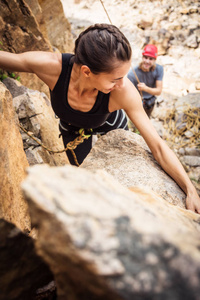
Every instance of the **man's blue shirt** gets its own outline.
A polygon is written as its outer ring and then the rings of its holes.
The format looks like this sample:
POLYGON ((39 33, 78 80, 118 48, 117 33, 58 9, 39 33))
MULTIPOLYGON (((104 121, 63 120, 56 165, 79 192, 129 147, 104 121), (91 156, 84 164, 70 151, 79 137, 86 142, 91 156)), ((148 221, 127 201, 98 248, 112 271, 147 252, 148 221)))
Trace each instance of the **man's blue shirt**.
MULTIPOLYGON (((145 72, 140 69, 139 66, 135 67, 134 70, 136 73, 138 77, 139 81, 145 83, 148 87, 155 88, 156 86, 156 81, 162 81, 164 72, 162 66, 158 64, 156 64, 156 68, 153 71, 145 72)), ((137 80, 133 71, 131 69, 128 74, 128 77, 130 80, 135 86, 137 88, 138 81, 137 80)), ((142 91, 142 92, 144 99, 148 99, 152 97, 152 95, 146 92, 142 91)))

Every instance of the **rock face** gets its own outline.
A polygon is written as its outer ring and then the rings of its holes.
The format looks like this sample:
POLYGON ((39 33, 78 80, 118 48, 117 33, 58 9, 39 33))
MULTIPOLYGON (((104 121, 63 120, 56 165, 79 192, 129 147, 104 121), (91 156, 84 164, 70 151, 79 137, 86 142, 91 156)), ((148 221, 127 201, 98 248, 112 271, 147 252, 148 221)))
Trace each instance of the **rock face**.
POLYGON ((17 228, 12 224, 4 220, 0 219, 0 292, 0 300, 6 300, 4 299, 15 300, 20 300, 35 299, 36 293, 38 289, 46 285, 53 280, 53 276, 49 268, 36 253, 34 244, 32 239, 24 234, 17 228))
POLYGON ((132 132, 119 129, 108 133, 99 139, 81 166, 82 168, 86 168, 93 171, 97 169, 103 169, 116 178, 122 185, 129 187, 138 187, 145 190, 147 189, 155 192, 170 203, 177 205, 184 208, 185 206, 185 196, 181 189, 177 185, 162 169, 157 163, 149 149, 141 136, 132 132))
POLYGON ((27 204, 23 197, 21 192, 20 185, 22 181, 25 177, 25 169, 27 168, 28 164, 23 148, 23 144, 17 123, 15 120, 15 114, 14 112, 11 94, 9 92, 1 82, 0 85, 0 122, 1 126, 0 137, 1 142, 0 145, 0 180, 1 184, 0 191, 0 218, 3 218, 8 221, 13 223, 21 229, 26 231, 30 230, 30 219, 27 204))
POLYGON ((31 11, 24 1, 14 0, 8 0, 10 1, 4 0, 6 1, 1 1, 1 30, 0 35, 4 50, 12 52, 20 52, 34 50, 39 50, 43 49, 44 51, 48 51, 51 49, 51 45, 44 38, 39 28, 35 18, 31 11))
POLYGON ((47 0, 38 0, 39 3, 42 10, 43 19, 44 19, 47 30, 48 38, 51 44, 55 47, 61 52, 72 52, 74 47, 73 38, 72 39, 71 29, 70 25, 68 21, 65 17, 61 1, 59 0, 55 0, 51 1, 47 0))
POLYGON ((74 46, 71 32, 71 28, 69 23, 64 14, 62 4, 60 0, 49 1, 47 0, 25 0, 31 9, 39 25, 39 27, 44 36, 49 40, 52 46, 57 48, 61 52, 71 52, 74 46))
MULTIPOLYGON (((2 44, 1 47, 4 51, 19 53, 27 51, 41 50, 42 51, 53 51, 49 41, 45 39, 39 28, 38 24, 35 18, 30 9, 24 0, 19 1, 11 0, 1 1, 0 26, 0 40, 2 44)), ((19 73, 20 78, 22 83, 26 86, 33 89, 38 89, 48 95, 49 92, 47 86, 38 78, 34 74, 26 73, 19 73)))
POLYGON ((40 166, 29 167, 28 176, 21 187, 28 202, 33 223, 38 229, 38 239, 37 248, 39 253, 50 267, 55 277, 57 288, 57 299, 84 299, 124 299, 129 300, 136 299, 140 300, 147 299, 181 299, 186 300, 191 299, 198 300, 200 289, 199 285, 200 263, 199 241, 200 220, 198 215, 169 204, 154 193, 147 193, 137 189, 132 192, 123 186, 110 175, 101 170, 94 173, 73 166, 57 167, 40 166))
MULTIPOLYGON (((36 138, 38 142, 42 143, 44 146, 51 150, 55 151, 64 149, 62 139, 59 139, 58 121, 55 117, 55 115, 51 107, 50 101, 45 94, 40 92, 31 90, 21 85, 17 85, 17 81, 9 78, 8 78, 3 81, 13 96, 13 103, 17 117, 19 121, 23 128, 36 138)), ((65 153, 66 152, 55 154, 57 153, 51 153, 41 147, 38 143, 25 133, 21 131, 22 136, 24 145, 24 149, 26 153, 29 164, 32 165, 39 163, 47 163, 51 165, 63 165, 69 162, 65 153)))

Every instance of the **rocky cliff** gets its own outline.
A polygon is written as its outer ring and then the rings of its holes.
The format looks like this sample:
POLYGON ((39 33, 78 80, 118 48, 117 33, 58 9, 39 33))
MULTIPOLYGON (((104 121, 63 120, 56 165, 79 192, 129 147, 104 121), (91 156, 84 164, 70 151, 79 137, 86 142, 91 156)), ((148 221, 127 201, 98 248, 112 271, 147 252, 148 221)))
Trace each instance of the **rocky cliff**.
MULTIPOLYGON (((5 51, 17 53, 34 50, 41 51, 54 51, 69 52, 73 49, 70 25, 64 15, 60 0, 55 0, 52 6, 52 1, 40 1, 36 0, 32 1, 18 0, 12 0, 6 1, 0 1, 1 8, 0 15, 0 34, 1 48, 5 51)), ((22 84, 32 89, 39 90, 49 95, 49 91, 45 84, 33 74, 29 74, 19 73, 22 84)))
MULTIPOLYGON (((160 167, 154 159, 149 149, 141 136, 131 131, 115 130, 98 139, 91 152, 79 168, 69 165, 65 153, 53 153, 64 148, 59 137, 58 122, 51 108, 46 87, 32 75, 20 74, 21 82, 10 78, 4 79, 0 86, 0 118, 1 122, 0 171, 0 300, 32 300, 52 299, 67 300, 110 299, 133 300, 155 299, 178 300, 199 299, 200 287, 200 245, 199 241, 200 221, 199 215, 185 209, 185 195, 177 185, 160 167)), ((17 52, 33 50, 52 51, 72 51, 70 24, 64 16, 64 10, 59 0, 48 1, 44 0, 2 0, 0 14, 0 35, 1 47, 8 51, 17 52)), ((197 119, 199 107, 195 95, 189 94, 173 102, 175 127, 185 128, 184 135, 184 142, 190 141, 191 135, 196 133, 189 129, 185 118, 186 112, 180 109, 184 103, 190 103, 197 111, 197 119)), ((197 170, 199 161, 194 159, 199 153, 184 148, 183 159, 185 166, 193 163, 193 169, 199 180, 197 170)), ((164 123, 168 102, 162 101, 154 112, 164 123), (163 109, 158 111, 159 106, 163 109)), ((191 9, 192 4, 187 7, 187 15, 196 14, 191 9)), ((138 7, 143 1, 131 2, 138 7)), ((173 11, 168 5, 167 11, 173 11)))

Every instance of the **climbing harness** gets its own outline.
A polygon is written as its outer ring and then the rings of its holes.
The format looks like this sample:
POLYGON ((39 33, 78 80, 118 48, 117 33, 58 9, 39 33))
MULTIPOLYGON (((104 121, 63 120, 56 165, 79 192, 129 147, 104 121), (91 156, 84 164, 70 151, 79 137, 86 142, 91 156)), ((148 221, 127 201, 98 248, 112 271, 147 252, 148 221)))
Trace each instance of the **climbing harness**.
POLYGON ((66 150, 70 150, 74 158, 74 160, 77 166, 79 166, 79 164, 76 155, 74 151, 77 147, 80 144, 84 142, 84 140, 90 138, 91 135, 92 135, 92 131, 94 130, 90 129, 91 133, 91 134, 87 134, 85 134, 85 131, 82 127, 79 131, 79 136, 77 137, 72 141, 67 144, 65 149, 55 151, 51 149, 50 149, 44 145, 40 142, 39 143, 38 139, 31 135, 22 125, 18 124, 18 125, 22 131, 23 131, 30 137, 38 144, 43 148, 49 152, 50 153, 62 153, 68 151, 66 150))

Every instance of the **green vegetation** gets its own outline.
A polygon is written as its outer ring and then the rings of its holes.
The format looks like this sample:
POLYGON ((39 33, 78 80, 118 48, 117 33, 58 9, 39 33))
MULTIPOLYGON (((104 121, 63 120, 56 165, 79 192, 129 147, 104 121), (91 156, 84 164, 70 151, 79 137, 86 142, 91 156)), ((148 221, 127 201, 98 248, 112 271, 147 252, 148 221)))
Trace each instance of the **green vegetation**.
POLYGON ((19 76, 12 72, 2 70, 1 68, 0 70, 0 81, 2 81, 6 78, 9 77, 17 80, 20 81, 20 76, 19 76))
MULTIPOLYGON (((9 77, 17 80, 20 81, 20 76, 16 75, 15 73, 7 71, 0 69, 0 81, 2 81, 6 78, 9 77)), ((0 51, 4 50, 3 49, 1 46, 3 46, 3 43, 0 41, 0 51)))
POLYGON ((140 135, 140 133, 138 129, 136 127, 135 129, 134 127, 133 132, 140 135))
POLYGON ((128 126, 129 130, 135 133, 140 135, 140 132, 139 131, 129 119, 128 121, 128 126))

